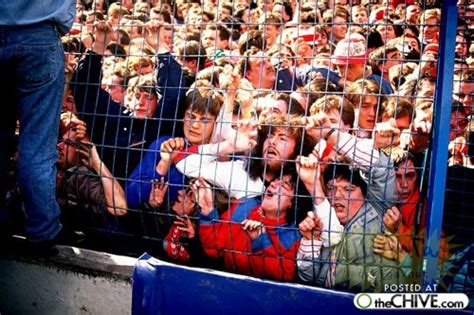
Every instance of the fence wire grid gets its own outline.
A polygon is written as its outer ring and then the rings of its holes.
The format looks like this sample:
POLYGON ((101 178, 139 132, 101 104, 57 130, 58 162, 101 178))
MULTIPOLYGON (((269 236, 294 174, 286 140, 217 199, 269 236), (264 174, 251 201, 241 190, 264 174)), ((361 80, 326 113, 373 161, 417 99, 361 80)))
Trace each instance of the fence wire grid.
MULTIPOLYGON (((436 80, 453 80, 453 89, 446 199, 438 265, 441 291, 472 293, 472 247, 474 147, 474 43, 474 2, 459 0, 455 53, 454 79, 437 73, 442 1, 391 0, 371 1, 200 0, 178 1, 167 0, 77 1, 77 16, 71 32, 62 37, 66 77, 58 143, 58 163, 57 198, 65 225, 85 233, 86 239, 82 246, 136 256, 144 251, 179 264, 210 267, 279 281, 296 282, 344 291, 383 291, 386 284, 422 283, 429 163, 436 80)), ((21 230, 22 204, 15 182, 15 161, 13 157, 8 204, 14 226, 21 230)))

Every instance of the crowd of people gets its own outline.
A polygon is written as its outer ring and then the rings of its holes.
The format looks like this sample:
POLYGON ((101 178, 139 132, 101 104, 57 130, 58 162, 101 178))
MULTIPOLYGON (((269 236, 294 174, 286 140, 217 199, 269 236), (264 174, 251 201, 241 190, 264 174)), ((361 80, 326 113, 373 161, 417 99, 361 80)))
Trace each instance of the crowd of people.
MULTIPOLYGON (((202 0, 78 1, 73 28, 62 37, 66 79, 57 148, 57 197, 63 225, 89 233, 132 235, 147 244, 144 248, 158 256, 182 264, 206 266, 277 281, 298 282, 345 291, 382 291, 385 284, 419 283, 426 217, 426 185, 436 81, 450 79, 437 72, 441 15, 441 6, 413 0, 360 1, 340 0, 319 1, 245 0, 224 1, 202 0)), ((449 154, 449 164, 457 179, 474 168, 474 2, 459 0, 449 154)), ((451 188, 445 212, 448 217, 440 241, 439 268, 447 290, 465 292, 472 286, 469 226, 473 195, 466 185, 451 188), (450 244, 455 234, 457 247, 450 244)))

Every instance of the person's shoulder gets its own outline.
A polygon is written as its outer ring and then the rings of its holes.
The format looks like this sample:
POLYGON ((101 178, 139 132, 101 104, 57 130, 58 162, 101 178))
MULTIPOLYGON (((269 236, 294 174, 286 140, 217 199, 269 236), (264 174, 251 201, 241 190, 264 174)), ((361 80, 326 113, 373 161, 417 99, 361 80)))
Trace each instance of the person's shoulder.
POLYGON ((181 66, 177 61, 173 54, 170 52, 162 52, 164 53, 160 53, 156 54, 156 58, 158 62, 157 61, 158 68, 161 68, 164 64, 168 63, 169 64, 178 65, 181 69, 181 66))
POLYGON ((388 83, 386 79, 383 78, 383 77, 376 74, 371 74, 367 76, 367 80, 368 79, 375 81, 380 84, 380 83, 385 84, 383 83, 388 83))
POLYGON ((351 221, 350 224, 346 225, 346 229, 350 230, 351 229, 357 229, 361 227, 364 229, 364 232, 375 230, 373 229, 379 230, 383 220, 381 212, 378 212, 370 202, 365 202, 351 221))
POLYGON ((159 138, 152 142, 152 145, 151 143, 150 148, 158 146, 158 147, 164 142, 172 138, 172 136, 170 135, 162 135, 164 136, 160 136, 159 138))
POLYGON ((300 241, 302 237, 297 227, 293 224, 283 224, 276 228, 275 231, 281 244, 287 249, 289 249, 293 246, 299 244, 298 241, 300 241))
POLYGON ((281 69, 277 70, 277 80, 279 80, 279 83, 283 83, 280 81, 284 80, 283 84, 284 83, 286 83, 286 81, 293 81, 293 76, 292 72, 288 69, 286 68, 281 69))
POLYGON ((247 218, 250 214, 254 212, 259 210, 261 204, 261 200, 260 196, 256 197, 246 198, 245 197, 234 201, 229 209, 232 213, 232 217, 233 221, 240 222, 247 218))
POLYGON ((73 185, 71 184, 76 183, 79 185, 83 184, 86 180, 87 182, 96 181, 100 181, 100 178, 96 175, 98 175, 95 171, 90 168, 86 166, 81 164, 82 165, 77 165, 68 169, 65 173, 64 177, 64 181, 68 184, 66 185, 73 185))
POLYGON ((90 168, 84 165, 80 164, 72 167, 67 170, 67 173, 72 174, 94 174, 95 172, 90 168))
POLYGON ((239 205, 254 206, 259 206, 261 203, 261 196, 256 196, 252 197, 248 197, 250 198, 245 197, 241 198, 240 199, 236 201, 239 205))

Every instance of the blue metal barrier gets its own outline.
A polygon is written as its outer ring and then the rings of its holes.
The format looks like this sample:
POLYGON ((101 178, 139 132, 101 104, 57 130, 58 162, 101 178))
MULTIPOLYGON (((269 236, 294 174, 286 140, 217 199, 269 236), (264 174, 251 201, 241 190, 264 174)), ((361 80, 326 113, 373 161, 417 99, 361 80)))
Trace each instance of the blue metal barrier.
MULTIPOLYGON (((357 309, 353 303, 354 294, 294 284, 281 283, 262 280, 250 277, 211 270, 179 266, 156 259, 145 253, 137 262, 133 276, 133 290, 132 315, 147 314, 219 314, 234 315, 269 314, 273 315, 282 314, 367 314, 371 312, 357 309)), ((418 314, 422 312, 405 310, 406 311, 390 311, 390 314, 418 314)), ((459 314, 464 312, 446 311, 442 314, 459 314)))
POLYGON ((440 34, 439 52, 436 87, 432 131, 432 150, 429 176, 427 218, 426 239, 424 257, 424 266, 426 266, 424 277, 424 286, 437 284, 438 258, 442 226, 444 195, 446 184, 447 165, 450 122, 453 86, 455 44, 458 11, 455 0, 443 0, 440 34))

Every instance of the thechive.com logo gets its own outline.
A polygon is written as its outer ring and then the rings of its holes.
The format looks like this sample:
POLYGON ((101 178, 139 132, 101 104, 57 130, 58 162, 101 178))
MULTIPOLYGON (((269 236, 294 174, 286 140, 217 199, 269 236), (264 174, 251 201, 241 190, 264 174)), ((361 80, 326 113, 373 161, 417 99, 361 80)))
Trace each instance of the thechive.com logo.
POLYGON ((467 307, 469 303, 469 299, 465 294, 451 293, 359 293, 354 298, 354 303, 357 308, 369 310, 372 309, 463 309, 467 307))

